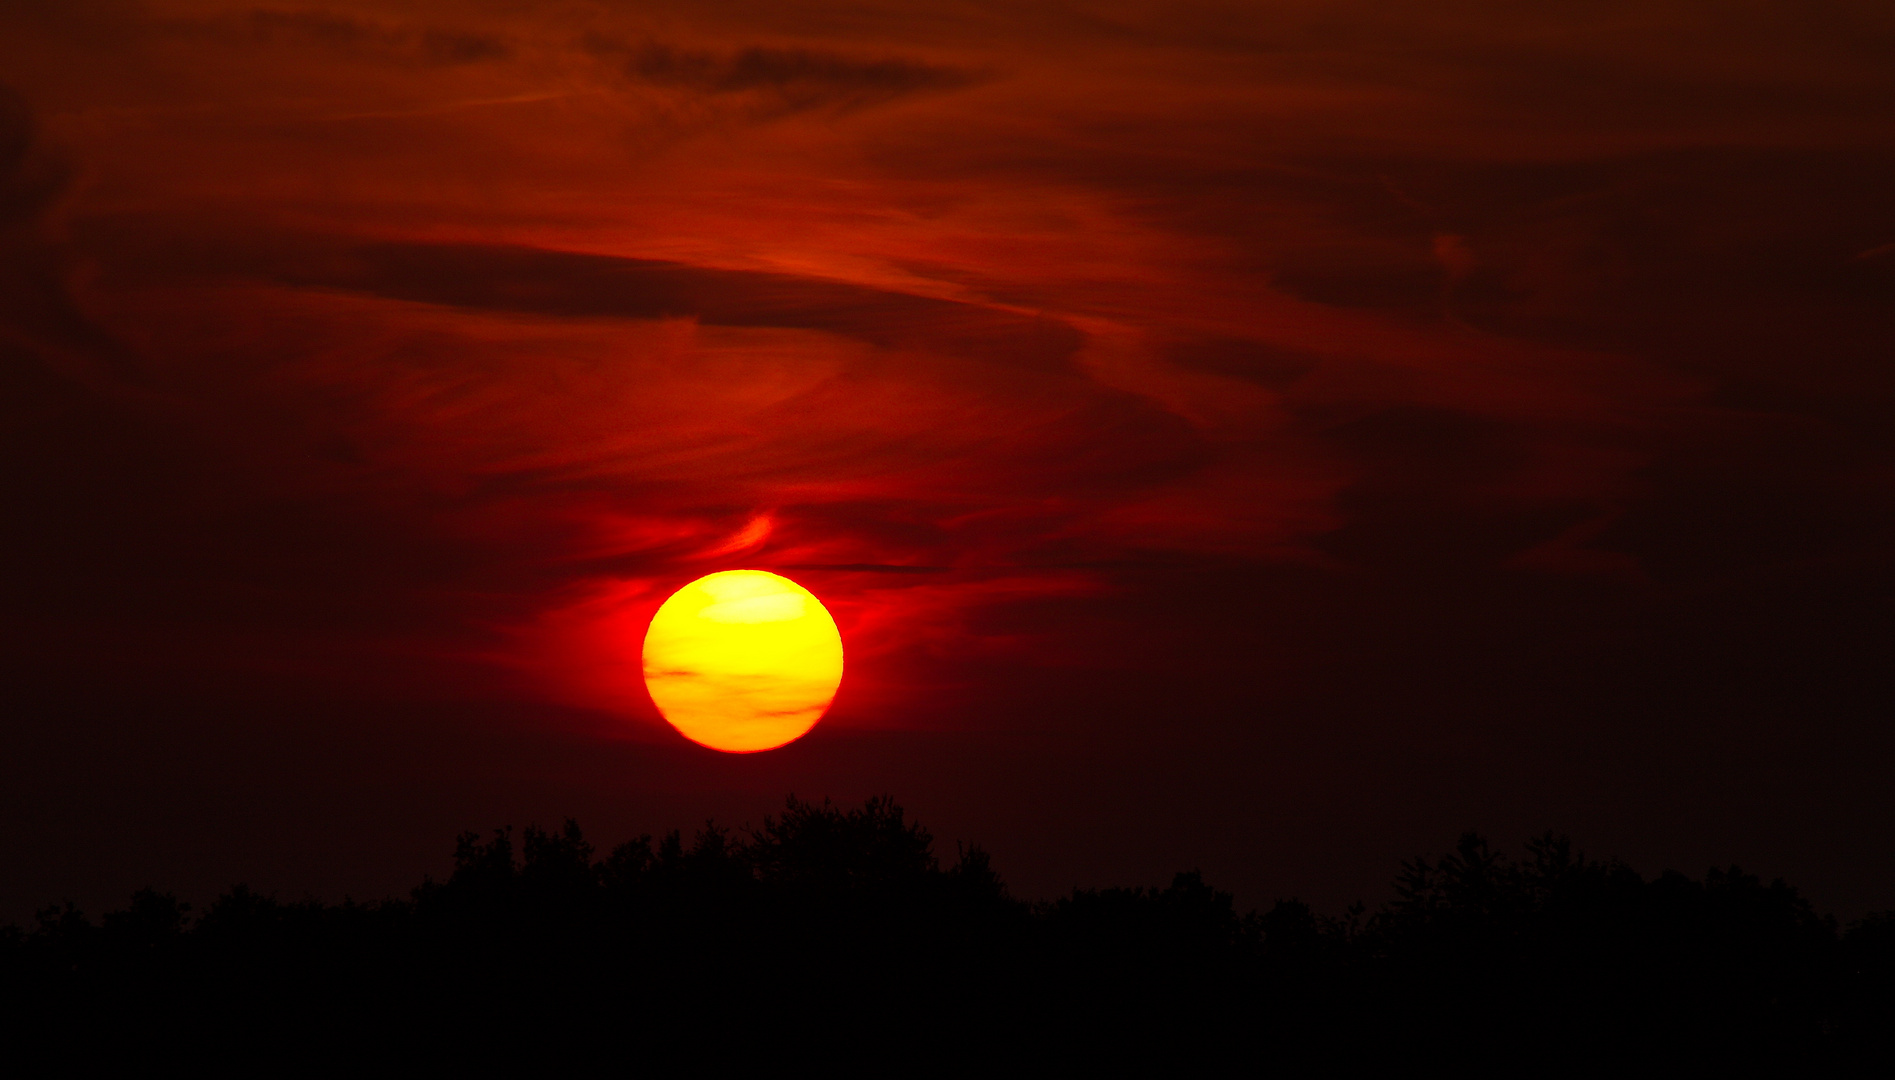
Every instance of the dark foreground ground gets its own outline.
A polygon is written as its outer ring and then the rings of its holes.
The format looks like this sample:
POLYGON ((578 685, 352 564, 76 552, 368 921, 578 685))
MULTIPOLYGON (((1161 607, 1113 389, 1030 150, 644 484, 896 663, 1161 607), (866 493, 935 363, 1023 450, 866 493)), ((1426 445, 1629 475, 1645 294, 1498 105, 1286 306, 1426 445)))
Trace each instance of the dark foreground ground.
POLYGON ((1878 1073, 1895 1061, 1895 915, 1874 916, 1842 932, 1789 888, 1732 870, 1644 879, 1619 863, 1584 860, 1550 836, 1511 859, 1468 835, 1452 855, 1406 864, 1387 908, 1328 918, 1292 900, 1247 916, 1195 874, 1180 874, 1167 889, 1088 889, 1048 904, 1014 901, 978 849, 942 865, 925 830, 884 799, 851 810, 795 801, 751 835, 718 831, 628 843, 600 858, 570 822, 562 832, 462 837, 450 879, 424 882, 408 899, 366 904, 283 903, 237 887, 199 913, 149 891, 96 924, 68 907, 43 911, 36 929, 7 931, 0 947, 6 1057, 46 1067, 131 1058, 270 1073, 497 1066, 610 1074, 716 1072, 732 1065, 890 1073, 1143 1068, 1299 1075, 1393 1070, 1539 1076, 1637 1073, 1878 1073))

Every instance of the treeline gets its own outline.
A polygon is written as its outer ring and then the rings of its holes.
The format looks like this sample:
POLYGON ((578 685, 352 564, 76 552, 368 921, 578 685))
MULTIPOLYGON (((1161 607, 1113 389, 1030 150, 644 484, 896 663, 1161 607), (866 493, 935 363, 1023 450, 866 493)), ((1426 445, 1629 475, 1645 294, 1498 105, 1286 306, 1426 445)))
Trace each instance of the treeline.
POLYGON ((1546 1076, 1639 1070, 1871 1069, 1888 1063, 1895 1015, 1895 916, 1874 916, 1842 932, 1781 881, 1767 884, 1735 869, 1646 879, 1618 862, 1582 859, 1562 838, 1542 837, 1511 858, 1469 834, 1451 855, 1406 863, 1385 908, 1325 916, 1292 899, 1247 915, 1193 872, 1164 887, 1081 890, 1050 903, 1013 900, 979 848, 939 860, 929 833, 886 798, 849 809, 794 800, 757 830, 639 838, 600 856, 570 821, 562 830, 461 836, 450 878, 424 882, 406 899, 366 903, 284 902, 236 887, 196 914, 171 896, 147 891, 96 924, 67 905, 0 939, 0 981, 11 1052, 214 1059, 274 1068, 405 1054, 418 1064, 517 1057, 529 1065, 581 1059, 657 1068, 759 1060, 906 1073, 1004 1066, 1231 1063, 1246 1072, 1442 1066, 1546 1076))

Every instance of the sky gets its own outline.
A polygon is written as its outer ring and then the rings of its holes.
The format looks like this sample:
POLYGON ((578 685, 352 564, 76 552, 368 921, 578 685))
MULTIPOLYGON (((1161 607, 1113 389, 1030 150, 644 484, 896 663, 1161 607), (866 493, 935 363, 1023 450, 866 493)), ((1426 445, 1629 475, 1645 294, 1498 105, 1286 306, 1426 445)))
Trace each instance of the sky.
POLYGON ((1507 846, 1551 828, 1647 873, 1741 863, 1847 917, 1895 905, 1895 587, 1895 11, 1877 2, 1001 2, 25 0, 0 9, 0 685, 0 921, 68 896, 97 911, 148 883, 202 902, 235 881, 287 897, 387 896, 445 868, 456 832, 577 819, 600 844, 705 821, 758 824, 788 794, 851 801, 888 792, 953 846, 980 842, 1019 895, 1162 881, 1194 866, 1245 903, 1375 901, 1400 862, 1476 829, 1507 846), (643 628, 666 595, 702 574, 743 567, 784 573, 821 597, 841 627, 848 667, 831 714, 783 750, 724 756, 686 741, 658 717, 638 673, 643 628))

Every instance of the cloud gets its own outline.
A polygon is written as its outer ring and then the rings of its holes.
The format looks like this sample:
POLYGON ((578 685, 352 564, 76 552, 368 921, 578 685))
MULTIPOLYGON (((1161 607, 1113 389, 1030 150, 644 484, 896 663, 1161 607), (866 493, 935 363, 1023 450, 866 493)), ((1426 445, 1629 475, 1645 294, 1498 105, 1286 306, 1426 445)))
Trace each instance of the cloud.
POLYGON ((407 63, 448 66, 505 60, 513 51, 507 41, 493 34, 388 21, 319 8, 281 9, 259 8, 240 13, 234 12, 197 20, 183 19, 164 23, 174 32, 195 33, 230 39, 247 39, 254 44, 309 45, 339 53, 407 63))
POLYGON ((867 59, 822 50, 754 46, 728 52, 682 49, 653 41, 635 46, 596 36, 587 42, 594 51, 607 56, 624 56, 625 71, 637 80, 659 86, 683 88, 710 95, 763 95, 775 110, 794 112, 817 108, 856 109, 918 94, 958 89, 980 81, 974 73, 898 57, 867 59))
MULTIPOLYGON (((287 284, 361 289, 377 295, 464 307, 568 317, 666 318, 688 316, 708 325, 782 327, 831 331, 887 347, 930 347, 1032 365, 1062 365, 1079 346, 1079 333, 1061 323, 986 306, 908 294, 851 283, 753 271, 719 269, 672 262, 494 245, 371 244, 355 247, 329 266, 317 258, 287 266, 279 259, 274 274, 287 284)), ((278 253, 294 248, 280 242, 269 246, 278 253)))
POLYGON ((30 105, 10 87, 0 86, 0 222, 13 229, 26 228, 36 224, 63 190, 67 179, 64 170, 52 167, 36 153, 37 131, 30 105))

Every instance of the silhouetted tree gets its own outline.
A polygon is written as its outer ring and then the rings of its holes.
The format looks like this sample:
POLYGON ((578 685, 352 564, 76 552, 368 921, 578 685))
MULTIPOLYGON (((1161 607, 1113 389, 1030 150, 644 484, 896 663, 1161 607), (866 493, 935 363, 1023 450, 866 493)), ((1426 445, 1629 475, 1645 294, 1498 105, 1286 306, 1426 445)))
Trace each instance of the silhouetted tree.
POLYGON ((460 836, 447 880, 424 880, 407 898, 367 903, 283 902, 238 885, 197 915, 174 897, 146 890, 96 924, 69 904, 43 910, 34 929, 0 932, 0 996, 15 1048, 35 1043, 84 1054, 216 1053, 235 1063, 299 1046, 346 1054, 395 1037, 479 1065, 516 1051, 533 1067, 608 1051, 650 1066, 682 1053, 700 1067, 737 1056, 817 1059, 912 1073, 955 1058, 961 1068, 992 1067, 995 1058, 1069 1071, 1083 1060, 1184 1069, 1195 1060, 1338 1070, 1414 1062, 1574 1076, 1668 1063, 1682 1070, 1869 1067, 1887 1061, 1895 1003, 1895 913, 1869 917, 1842 934, 1788 886, 1729 869, 1645 879, 1621 863, 1588 859, 1561 836, 1536 837, 1518 859, 1467 833, 1449 854, 1404 862, 1385 907, 1326 916, 1293 899, 1247 915, 1194 871, 1161 888, 1079 889, 1048 904, 1013 900, 982 849, 963 846, 944 868, 928 831, 885 796, 850 808, 792 798, 757 829, 639 836, 600 856, 576 824, 460 836))

